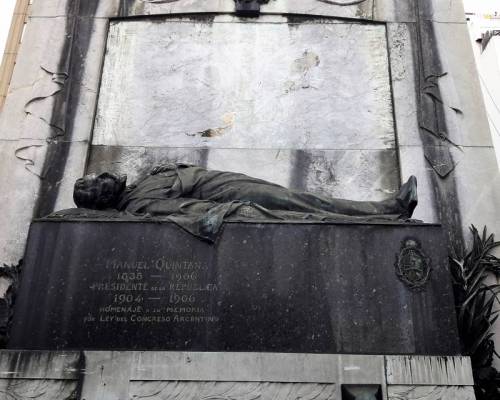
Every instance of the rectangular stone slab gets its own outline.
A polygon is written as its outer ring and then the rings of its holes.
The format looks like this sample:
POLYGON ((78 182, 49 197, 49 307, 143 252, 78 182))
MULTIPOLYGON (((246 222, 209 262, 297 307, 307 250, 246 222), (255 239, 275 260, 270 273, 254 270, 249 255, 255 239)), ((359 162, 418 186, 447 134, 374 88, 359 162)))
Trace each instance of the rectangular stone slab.
POLYGON ((276 16, 265 16, 250 20, 221 15, 217 16, 164 17, 151 19, 115 20, 111 21, 92 142, 96 145, 192 147, 199 148, 319 149, 394 149, 396 143, 394 126, 386 28, 384 24, 364 23, 334 19, 318 19, 276 16))
MULTIPOLYGON (((107 349, 296 352, 309 353, 457 355, 459 349, 452 290, 447 258, 441 227, 436 225, 404 224, 226 223, 216 245, 203 242, 170 223, 147 222, 71 221, 40 221, 32 224, 14 318, 9 348, 36 349, 107 349), (403 242, 410 238, 420 243, 420 251, 432 267, 430 278, 421 291, 412 290, 398 278, 395 267, 403 242)), ((407 266, 415 265, 415 257, 403 257, 407 266)))

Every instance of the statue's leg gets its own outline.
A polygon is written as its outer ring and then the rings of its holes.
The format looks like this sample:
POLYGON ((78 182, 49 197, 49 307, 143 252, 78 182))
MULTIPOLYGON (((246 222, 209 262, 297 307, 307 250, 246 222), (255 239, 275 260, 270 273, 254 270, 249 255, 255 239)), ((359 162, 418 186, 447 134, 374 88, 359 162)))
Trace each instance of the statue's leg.
POLYGON ((284 210, 313 213, 324 212, 329 212, 338 214, 354 216, 373 215, 403 215, 409 218, 416 204, 416 180, 412 177, 408 182, 404 184, 396 197, 382 201, 354 201, 342 199, 331 198, 307 192, 302 192, 291 190, 281 187, 263 184, 248 185, 237 190, 235 196, 234 200, 241 200, 254 202, 272 210, 284 210))
POLYGON ((355 216, 372 215, 396 215, 407 218, 410 218, 418 202, 417 191, 417 181, 415 177, 411 176, 406 183, 402 185, 397 195, 393 198, 382 201, 355 201, 330 198, 305 192, 294 192, 294 196, 300 201, 308 203, 323 210, 339 214, 355 216))
POLYGON ((301 192, 273 186, 263 185, 253 185, 240 189, 235 193, 234 200, 248 201, 253 202, 272 210, 284 210, 311 213, 318 213, 327 212, 346 215, 367 215, 390 214, 401 214, 404 210, 395 199, 378 202, 352 201, 348 200, 331 198, 306 192, 301 192))
POLYGON ((338 214, 354 216, 373 215, 390 215, 403 214, 405 210, 396 199, 392 199, 381 201, 355 201, 343 199, 331 198, 306 192, 298 192, 292 191, 289 200, 294 206, 302 208, 303 211, 310 212, 325 211, 338 214))

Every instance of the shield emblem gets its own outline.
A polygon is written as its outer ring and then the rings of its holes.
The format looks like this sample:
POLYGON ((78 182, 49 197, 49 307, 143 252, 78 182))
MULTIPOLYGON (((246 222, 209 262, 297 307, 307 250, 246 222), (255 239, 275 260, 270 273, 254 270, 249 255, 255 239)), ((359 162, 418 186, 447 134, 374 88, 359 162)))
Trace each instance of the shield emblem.
POLYGON ((408 286, 411 290, 422 290, 430 278, 431 270, 431 259, 425 255, 421 248, 421 244, 417 239, 411 238, 407 238, 402 242, 400 253, 396 255, 396 273, 399 279, 408 286))

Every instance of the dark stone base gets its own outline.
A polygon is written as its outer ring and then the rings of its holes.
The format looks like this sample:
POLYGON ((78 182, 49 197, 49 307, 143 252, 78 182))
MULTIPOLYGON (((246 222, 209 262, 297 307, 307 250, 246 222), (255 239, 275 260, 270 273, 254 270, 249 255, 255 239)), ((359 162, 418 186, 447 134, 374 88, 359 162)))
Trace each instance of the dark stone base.
POLYGON ((226 223, 222 234, 215 246, 202 242, 171 223, 79 221, 54 222, 42 220, 32 223, 9 349, 111 349, 286 352, 321 353, 452 355, 460 354, 446 247, 440 226, 419 224, 348 224, 226 223), (418 291, 412 290, 397 277, 395 265, 401 251, 401 244, 409 238, 415 238, 432 268, 429 281, 418 291))

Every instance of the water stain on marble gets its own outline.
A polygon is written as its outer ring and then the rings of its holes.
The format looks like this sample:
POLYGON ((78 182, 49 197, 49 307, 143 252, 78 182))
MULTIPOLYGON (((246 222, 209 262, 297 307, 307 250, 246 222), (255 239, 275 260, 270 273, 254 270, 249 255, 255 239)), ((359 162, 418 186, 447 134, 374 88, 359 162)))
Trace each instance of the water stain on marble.
POLYGON ((309 70, 320 65, 320 57, 316 53, 309 50, 305 50, 301 57, 297 58, 292 65, 292 73, 304 74, 303 75, 307 74, 309 70))

